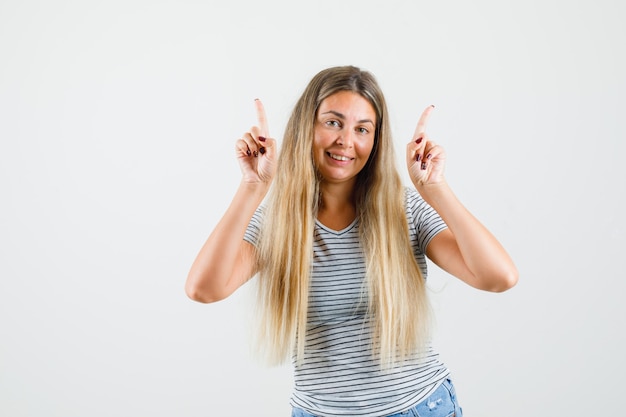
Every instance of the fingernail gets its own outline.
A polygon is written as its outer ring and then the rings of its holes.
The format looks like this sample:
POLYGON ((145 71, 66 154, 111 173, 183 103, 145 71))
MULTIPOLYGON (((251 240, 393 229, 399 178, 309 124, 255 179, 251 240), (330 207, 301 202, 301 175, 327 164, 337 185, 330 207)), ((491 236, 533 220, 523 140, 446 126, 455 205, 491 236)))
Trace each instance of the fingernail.
POLYGON ((261 154, 265 154, 266 150, 264 147, 261 147, 259 150, 259 151, 261 154))
POLYGON ((435 105, 433 104, 430 105, 432 106, 430 107, 435 108, 435 105))
POLYGON ((416 140, 416 144, 420 144, 422 142, 423 138, 421 137, 416 140))
POLYGON ((259 141, 264 142, 266 141, 266 138, 262 136, 259 136, 258 139, 259 141))
POLYGON ((258 157, 258 152, 256 151, 253 152, 254 156, 254 157, 258 157))
POLYGON ((258 98, 253 99, 256 101, 257 101, 260 99, 258 98))
POLYGON ((251 151, 250 150, 246 150, 247 157, 248 156, 252 155, 251 154, 251 151))
POLYGON ((426 168, 426 164, 427 166, 426 162, 422 162, 421 167, 422 170, 425 170, 426 168))
POLYGON ((427 157, 428 160, 430 160, 432 156, 432 154, 428 154, 427 157))
POLYGON ((418 154, 416 158, 416 160, 418 163, 421 159, 421 154, 418 154))

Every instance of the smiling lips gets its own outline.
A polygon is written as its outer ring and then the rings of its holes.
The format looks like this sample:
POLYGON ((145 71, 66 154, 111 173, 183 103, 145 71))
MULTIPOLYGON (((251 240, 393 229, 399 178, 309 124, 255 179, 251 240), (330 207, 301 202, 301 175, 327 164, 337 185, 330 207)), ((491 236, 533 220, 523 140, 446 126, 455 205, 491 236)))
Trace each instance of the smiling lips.
POLYGON ((327 155, 331 158, 338 161, 349 161, 354 159, 355 158, 350 158, 346 156, 334 154, 327 152, 327 155))

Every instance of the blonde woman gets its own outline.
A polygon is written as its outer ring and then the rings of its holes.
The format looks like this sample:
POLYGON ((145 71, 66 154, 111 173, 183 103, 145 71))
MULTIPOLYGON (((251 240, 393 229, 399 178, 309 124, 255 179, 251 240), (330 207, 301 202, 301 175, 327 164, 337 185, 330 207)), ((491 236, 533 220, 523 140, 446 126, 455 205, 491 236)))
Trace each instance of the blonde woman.
POLYGON ((448 370, 429 343, 430 312, 425 286, 426 258, 478 290, 505 291, 517 283, 517 272, 512 260, 497 240, 457 199, 444 179, 445 151, 426 136, 425 128, 433 106, 426 108, 406 149, 407 165, 413 187, 404 187, 396 167, 386 102, 373 75, 354 66, 327 68, 313 77, 291 113, 279 153, 276 141, 270 137, 263 104, 256 100, 258 122, 234 146, 243 176, 232 202, 200 251, 189 272, 185 290, 191 299, 206 303, 226 298, 253 276, 257 274, 261 312, 260 340, 273 363, 293 358, 295 385, 291 399, 292 416, 462 416, 448 370))

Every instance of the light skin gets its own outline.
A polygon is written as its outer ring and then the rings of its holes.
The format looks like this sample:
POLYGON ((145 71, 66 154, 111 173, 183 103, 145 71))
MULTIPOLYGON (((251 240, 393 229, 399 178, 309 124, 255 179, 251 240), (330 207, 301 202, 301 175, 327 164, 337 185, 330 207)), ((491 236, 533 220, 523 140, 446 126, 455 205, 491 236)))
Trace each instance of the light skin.
MULTIPOLYGON (((436 210, 449 227, 431 239, 426 251, 427 256, 440 267, 473 287, 488 291, 500 292, 510 288, 517 282, 518 273, 510 257, 498 241, 458 200, 445 180, 444 171, 446 156, 444 149, 431 140, 426 133, 427 122, 434 107, 429 105, 420 117, 411 141, 406 146, 407 167, 413 184, 424 200, 436 210)), ((275 172, 276 144, 270 137, 264 108, 260 100, 255 100, 258 122, 236 142, 236 153, 242 173, 242 180, 228 209, 199 252, 189 273, 185 288, 189 297, 200 302, 214 302, 227 297, 256 273, 254 247, 243 239, 249 220, 267 193, 275 172)), ((317 219, 328 227, 337 230, 343 229, 353 221, 356 215, 353 192, 357 175, 365 165, 373 147, 376 122, 375 111, 369 102, 357 93, 343 91, 329 96, 320 104, 316 120, 313 145, 314 162, 323 179, 320 185, 322 202, 317 219)))
POLYGON ((215 302, 227 297, 256 273, 254 257, 254 247, 243 239, 247 225, 268 191, 276 169, 276 142, 270 136, 265 110, 260 100, 255 100, 258 124, 254 126, 235 143, 235 150, 242 174, 242 179, 230 205, 200 250, 189 272, 185 286, 186 293, 193 300, 204 303, 215 302))
POLYGON ((349 225, 357 215, 353 199, 353 192, 357 176, 369 159, 374 144, 376 121, 376 113, 371 104, 359 94, 347 91, 340 91, 323 100, 319 107, 315 125, 313 145, 313 157, 318 171, 323 179, 320 185, 322 200, 318 213, 318 220, 331 229, 340 230, 349 225))
POLYGON ((431 140, 426 133, 426 125, 435 106, 430 106, 425 109, 418 122, 411 142, 407 144, 406 153, 407 167, 413 184, 425 201, 433 207, 449 227, 435 236, 428 245, 426 252, 427 256, 440 267, 473 287, 486 291, 499 292, 507 290, 516 284, 518 279, 518 272, 511 258, 499 242, 462 204, 456 197, 443 176, 446 157, 444 149, 431 140))

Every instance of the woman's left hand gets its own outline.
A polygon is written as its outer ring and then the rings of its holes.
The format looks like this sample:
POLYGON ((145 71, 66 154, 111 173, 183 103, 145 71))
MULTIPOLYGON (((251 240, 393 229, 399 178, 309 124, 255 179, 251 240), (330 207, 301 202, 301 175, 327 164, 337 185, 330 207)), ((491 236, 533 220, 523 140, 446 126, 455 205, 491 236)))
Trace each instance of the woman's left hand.
POLYGON ((410 177, 415 186, 435 184, 444 182, 444 170, 446 155, 444 149, 440 146, 431 141, 425 132, 428 119, 434 107, 433 105, 426 107, 419 120, 412 140, 407 146, 407 165, 410 177))

